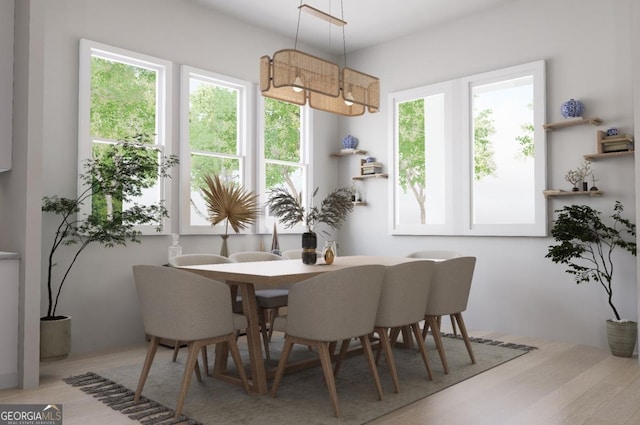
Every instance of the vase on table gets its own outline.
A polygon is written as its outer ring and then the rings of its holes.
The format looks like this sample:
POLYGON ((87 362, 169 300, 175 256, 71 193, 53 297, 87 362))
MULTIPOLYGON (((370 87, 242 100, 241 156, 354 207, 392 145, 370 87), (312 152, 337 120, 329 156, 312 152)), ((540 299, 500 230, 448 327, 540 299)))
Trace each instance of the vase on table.
POLYGON ((220 251, 220 255, 224 257, 228 257, 228 251, 227 240, 229 236, 230 235, 224 234, 226 235, 221 235, 222 241, 222 243, 220 251))
POLYGON ((305 264, 316 264, 317 258, 316 250, 317 246, 317 235, 313 232, 304 232, 302 235, 302 262, 305 264))

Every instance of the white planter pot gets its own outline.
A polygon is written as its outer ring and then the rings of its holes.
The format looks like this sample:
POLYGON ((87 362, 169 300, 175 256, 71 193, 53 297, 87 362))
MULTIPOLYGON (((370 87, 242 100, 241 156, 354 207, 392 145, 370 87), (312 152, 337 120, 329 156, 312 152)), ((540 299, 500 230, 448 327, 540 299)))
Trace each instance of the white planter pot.
POLYGON ((636 346, 637 334, 637 323, 632 321, 617 322, 611 320, 607 320, 607 334, 609 346, 612 354, 619 357, 631 357, 636 346))
POLYGON ((62 318, 54 320, 40 320, 40 361, 52 361, 64 359, 68 356, 71 346, 71 317, 66 316, 62 318))

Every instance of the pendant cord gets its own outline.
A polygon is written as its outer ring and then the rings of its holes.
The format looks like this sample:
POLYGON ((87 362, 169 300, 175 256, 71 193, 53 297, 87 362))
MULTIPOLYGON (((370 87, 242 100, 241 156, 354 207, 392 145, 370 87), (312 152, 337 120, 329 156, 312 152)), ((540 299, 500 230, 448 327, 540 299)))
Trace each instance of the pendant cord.
POLYGON ((300 24, 303 0, 300 0, 300 4, 298 10, 299 11, 298 16, 297 26, 295 40, 294 46, 294 50, 297 50, 298 35, 299 33, 300 24))
MULTIPOLYGON (((345 29, 345 25, 342 26, 343 40, 343 46, 344 64, 344 68, 348 67, 347 66, 346 44, 345 29)), ((343 0, 341 0, 341 19, 344 20, 344 15, 343 0)))

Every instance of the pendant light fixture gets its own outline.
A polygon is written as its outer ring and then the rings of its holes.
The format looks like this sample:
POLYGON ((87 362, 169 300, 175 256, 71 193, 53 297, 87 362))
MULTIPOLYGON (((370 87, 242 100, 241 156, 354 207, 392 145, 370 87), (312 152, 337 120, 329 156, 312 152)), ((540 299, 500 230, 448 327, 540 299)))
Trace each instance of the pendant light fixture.
POLYGON ((298 24, 294 48, 276 51, 272 58, 264 55, 260 60, 260 89, 263 96, 304 106, 307 102, 312 108, 346 116, 354 116, 363 115, 366 109, 371 113, 379 112, 379 78, 348 68, 346 62, 345 21, 301 2, 299 8, 298 24), (342 27, 343 35, 343 47, 345 67, 341 70, 337 64, 297 50, 298 35, 302 10, 333 24, 342 27))

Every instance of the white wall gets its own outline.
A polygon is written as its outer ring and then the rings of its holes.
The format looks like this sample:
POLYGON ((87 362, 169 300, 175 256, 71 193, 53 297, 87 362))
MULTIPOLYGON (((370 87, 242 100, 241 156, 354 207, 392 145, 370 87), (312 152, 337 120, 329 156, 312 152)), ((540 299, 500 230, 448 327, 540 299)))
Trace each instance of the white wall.
MULTIPOLYGON (((340 121, 340 135, 351 133, 359 138, 362 148, 383 162, 387 161, 389 148, 387 95, 391 92, 541 59, 546 60, 547 82, 547 122, 561 121, 560 105, 570 98, 582 99, 586 106, 585 116, 597 116, 603 120, 602 130, 614 125, 624 133, 634 133, 630 1, 604 2, 597 0, 520 0, 469 18, 352 54, 349 59, 354 68, 381 77, 381 113, 340 121)), ((465 317, 469 328, 499 331, 606 347, 604 320, 612 317, 603 290, 594 284, 576 285, 562 267, 544 258, 552 238, 448 237, 390 236, 387 232, 387 187, 392 181, 366 181, 369 207, 356 209, 340 236, 340 243, 352 254, 401 254, 420 249, 453 249, 478 258, 469 307, 465 317)), ((594 162, 592 166, 600 187, 605 193, 602 198, 560 198, 548 201, 549 212, 570 203, 586 203, 608 214, 616 200, 623 201, 627 217, 635 216, 634 159, 626 158, 594 162)), ((569 187, 563 178, 566 172, 581 164, 583 154, 595 152, 596 127, 582 126, 553 132, 548 137, 548 188, 569 187)), ((615 299, 618 308, 626 318, 636 319, 636 262, 630 255, 620 253, 616 258, 615 299)), ((346 183, 354 169, 352 164, 340 167, 340 182, 346 183)))

